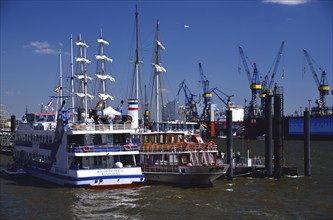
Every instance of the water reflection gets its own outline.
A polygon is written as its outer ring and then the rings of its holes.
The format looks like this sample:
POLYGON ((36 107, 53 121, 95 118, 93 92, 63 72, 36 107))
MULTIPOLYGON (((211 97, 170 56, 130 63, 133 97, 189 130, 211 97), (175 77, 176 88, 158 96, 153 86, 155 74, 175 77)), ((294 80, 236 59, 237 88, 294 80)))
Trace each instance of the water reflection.
POLYGON ((77 189, 73 191, 74 202, 71 207, 71 211, 73 218, 78 219, 84 219, 88 218, 99 219, 141 219, 140 214, 136 212, 139 205, 140 192, 146 187, 140 187, 142 188, 125 189, 103 190, 93 190, 77 189))

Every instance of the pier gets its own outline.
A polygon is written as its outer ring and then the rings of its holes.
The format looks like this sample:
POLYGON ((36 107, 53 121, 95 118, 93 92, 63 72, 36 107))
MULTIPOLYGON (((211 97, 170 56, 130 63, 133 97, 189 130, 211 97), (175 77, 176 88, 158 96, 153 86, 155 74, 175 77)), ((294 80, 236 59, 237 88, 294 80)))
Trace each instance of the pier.
MULTIPOLYGON (((249 158, 249 151, 247 157, 243 157, 239 160, 235 154, 233 148, 232 133, 230 132, 231 128, 227 126, 227 139, 226 143, 227 147, 227 162, 231 165, 227 173, 227 178, 231 179, 234 177, 273 177, 277 179, 281 178, 284 175, 289 175, 293 176, 298 175, 297 167, 289 167, 285 165, 284 150, 283 123, 283 88, 275 86, 273 95, 267 94, 265 98, 264 125, 265 143, 264 141, 265 156, 260 158, 249 158)), ((309 138, 304 139, 304 153, 305 175, 310 176, 310 161, 309 138)), ((305 133, 309 133, 308 118, 304 116, 305 133)), ((227 110, 227 125, 231 123, 232 119, 232 112, 227 110)), ((306 116, 307 112, 303 113, 306 116)))
POLYGON ((0 152, 3 153, 11 153, 13 149, 14 144, 15 132, 9 131, 0 131, 0 152))

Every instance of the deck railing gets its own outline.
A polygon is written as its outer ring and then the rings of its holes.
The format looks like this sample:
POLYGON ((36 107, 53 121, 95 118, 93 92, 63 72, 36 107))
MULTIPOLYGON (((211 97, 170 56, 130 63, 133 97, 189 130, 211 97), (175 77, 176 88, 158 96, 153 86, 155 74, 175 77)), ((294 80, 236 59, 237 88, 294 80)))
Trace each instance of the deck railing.
POLYGON ((208 143, 199 143, 201 144, 195 143, 176 143, 172 144, 146 144, 142 146, 140 146, 140 151, 143 152, 162 152, 160 151, 169 152, 178 152, 191 151, 195 151, 208 150, 215 151, 217 150, 217 146, 215 145, 211 145, 208 143))
POLYGON ((95 130, 99 131, 112 130, 120 130, 131 129, 131 125, 129 123, 119 124, 95 124, 91 123, 85 124, 87 123, 83 123, 79 124, 71 124, 69 128, 69 130, 77 131, 82 130, 95 130))
POLYGON ((179 170, 178 165, 150 165, 144 164, 142 165, 141 166, 142 172, 178 172, 179 170))
POLYGON ((73 153, 79 153, 98 152, 112 152, 131 151, 138 151, 138 146, 132 145, 125 145, 121 144, 117 145, 83 145, 73 144, 68 147, 68 152, 73 153))

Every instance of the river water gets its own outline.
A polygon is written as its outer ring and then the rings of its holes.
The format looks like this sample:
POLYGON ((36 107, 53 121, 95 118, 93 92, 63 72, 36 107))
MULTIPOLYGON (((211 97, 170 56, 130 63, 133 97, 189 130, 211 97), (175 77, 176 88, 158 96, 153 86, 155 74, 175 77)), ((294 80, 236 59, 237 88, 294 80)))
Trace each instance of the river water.
MULTIPOLYGON (((9 177, 2 172, 0 178, 1 183, 0 188, 1 192, 0 203, 0 219, 139 219, 333 219, 333 142, 311 142, 311 177, 303 177, 303 141, 284 141, 284 154, 287 166, 297 166, 299 175, 295 177, 285 176, 279 179, 267 178, 255 178, 237 177, 232 180, 220 179, 216 180, 213 187, 203 188, 184 188, 175 186, 159 184, 127 189, 99 190, 92 190, 77 188, 64 188, 27 176, 9 177)), ((234 151, 246 152, 249 148, 251 157, 256 156, 264 156, 264 141, 250 141, 234 140, 234 151)), ((1 169, 5 168, 10 156, 6 155, 0 155, 1 163, 1 169)), ((225 140, 216 139, 217 143, 222 144, 222 150, 226 150, 225 140)))

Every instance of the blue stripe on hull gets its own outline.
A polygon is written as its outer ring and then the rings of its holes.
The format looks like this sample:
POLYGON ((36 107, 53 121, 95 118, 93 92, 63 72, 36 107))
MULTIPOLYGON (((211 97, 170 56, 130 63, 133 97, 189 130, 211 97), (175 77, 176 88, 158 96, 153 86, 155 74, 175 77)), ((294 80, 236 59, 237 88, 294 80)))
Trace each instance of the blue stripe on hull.
MULTIPOLYGON (((36 169, 26 168, 28 169, 25 169, 29 174, 37 178, 38 178, 51 182, 61 185, 79 186, 88 185, 90 184, 84 183, 82 182, 92 181, 96 181, 100 183, 101 183, 101 180, 107 180, 116 179, 121 180, 132 179, 132 182, 144 182, 144 176, 143 174, 135 175, 119 175, 99 176, 85 177, 77 178, 79 177, 66 176, 52 173, 36 169)), ((125 183, 128 184, 130 183, 125 183)))

